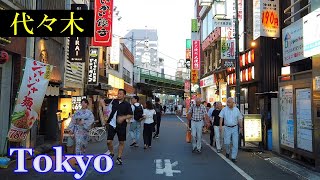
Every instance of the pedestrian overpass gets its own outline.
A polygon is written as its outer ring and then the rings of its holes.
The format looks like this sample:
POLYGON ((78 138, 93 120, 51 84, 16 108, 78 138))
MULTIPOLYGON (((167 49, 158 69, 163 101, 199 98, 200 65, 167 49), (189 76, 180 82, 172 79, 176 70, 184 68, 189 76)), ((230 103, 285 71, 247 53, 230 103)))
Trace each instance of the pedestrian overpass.
POLYGON ((178 95, 183 96, 184 92, 184 81, 182 78, 178 78, 174 76, 169 75, 160 73, 158 72, 145 69, 139 67, 135 67, 135 72, 134 77, 137 88, 141 93, 151 95, 149 94, 156 93, 160 93, 172 95, 178 95))

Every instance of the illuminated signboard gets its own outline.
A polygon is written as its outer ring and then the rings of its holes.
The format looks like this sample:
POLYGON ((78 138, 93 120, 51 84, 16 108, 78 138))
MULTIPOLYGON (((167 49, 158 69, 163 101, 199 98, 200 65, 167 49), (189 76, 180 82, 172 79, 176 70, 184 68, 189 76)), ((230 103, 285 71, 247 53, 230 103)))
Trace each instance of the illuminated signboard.
POLYGON ((245 142, 261 142, 262 140, 262 136, 261 119, 261 115, 259 114, 245 114, 244 117, 244 136, 245 142))

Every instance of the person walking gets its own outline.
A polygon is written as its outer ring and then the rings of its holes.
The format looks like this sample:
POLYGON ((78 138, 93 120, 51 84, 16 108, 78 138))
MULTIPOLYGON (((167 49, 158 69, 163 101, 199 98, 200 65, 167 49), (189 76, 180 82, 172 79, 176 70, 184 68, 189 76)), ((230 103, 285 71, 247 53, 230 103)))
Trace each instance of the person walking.
POLYGON ((130 121, 130 128, 129 132, 132 140, 132 145, 131 143, 130 147, 138 147, 138 143, 140 136, 141 122, 143 118, 144 111, 142 106, 139 102, 139 97, 137 96, 133 96, 132 101, 131 99, 132 104, 131 106, 133 114, 133 118, 130 121))
MULTIPOLYGON (((220 102, 216 102, 215 108, 212 113, 213 121, 212 129, 214 130, 215 141, 217 152, 220 153, 222 149, 223 129, 223 127, 221 133, 219 129, 220 123, 220 119, 219 115, 222 109, 222 103, 220 102)), ((222 126, 224 126, 224 122, 222 122, 222 126)))
POLYGON ((230 97, 227 101, 227 107, 223 108, 219 115, 220 119, 220 131, 222 134, 223 128, 223 122, 224 124, 224 142, 226 150, 226 157, 229 158, 231 152, 231 159, 235 164, 236 160, 238 151, 238 144, 239 134, 238 125, 240 128, 240 132, 243 133, 242 120, 242 115, 237 107, 235 107, 234 99, 230 97), (230 143, 232 137, 232 149, 230 153, 230 143))
POLYGON ((146 104, 146 109, 144 109, 143 117, 144 119, 143 140, 144 138, 144 149, 151 148, 152 136, 152 132, 154 127, 153 122, 154 124, 154 115, 156 115, 156 111, 154 109, 151 101, 147 101, 146 104))
POLYGON ((122 155, 126 139, 126 134, 127 120, 131 119, 133 116, 133 114, 131 106, 129 102, 125 101, 126 91, 123 89, 119 89, 118 94, 118 99, 113 101, 112 106, 112 111, 108 120, 109 125, 108 132, 107 142, 108 148, 110 152, 110 157, 113 158, 114 154, 114 149, 113 144, 114 136, 117 134, 119 142, 118 156, 116 162, 119 166, 123 164, 122 159, 122 155))
POLYGON ((81 109, 76 111, 76 112, 73 116, 71 121, 67 129, 69 130, 71 135, 74 137, 73 140, 73 144, 75 144, 75 151, 76 155, 80 155, 85 154, 89 139, 89 131, 94 121, 94 116, 92 112, 88 109, 88 105, 89 103, 87 99, 82 99, 81 102, 81 109))
POLYGON ((202 128, 205 123, 203 122, 206 121, 206 124, 209 120, 209 118, 207 114, 206 108, 205 106, 201 104, 201 100, 202 99, 198 98, 196 100, 196 105, 191 106, 188 113, 188 120, 191 121, 191 125, 192 145, 192 152, 194 152, 201 153, 201 149, 202 133, 202 128))
POLYGON ((212 107, 208 110, 208 115, 210 119, 210 124, 211 122, 210 127, 210 145, 213 146, 214 138, 214 134, 215 134, 213 126, 213 122, 214 120, 212 114, 212 113, 214 110, 216 106, 216 102, 214 102, 212 107))
POLYGON ((156 112, 156 123, 155 121, 156 126, 156 130, 154 135, 153 138, 159 138, 160 128, 161 122, 161 118, 163 110, 162 106, 160 104, 160 100, 159 98, 155 98, 155 103, 154 108, 156 112))

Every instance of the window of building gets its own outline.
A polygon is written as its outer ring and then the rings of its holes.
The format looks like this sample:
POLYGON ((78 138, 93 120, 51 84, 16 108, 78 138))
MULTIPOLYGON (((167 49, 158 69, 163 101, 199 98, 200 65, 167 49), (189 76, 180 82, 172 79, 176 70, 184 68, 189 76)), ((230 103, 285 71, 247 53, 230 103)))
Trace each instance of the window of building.
POLYGON ((119 71, 119 64, 110 64, 111 69, 116 70, 114 71, 119 71))
POLYGON ((123 68, 123 80, 128 83, 130 84, 131 82, 131 75, 130 71, 129 71, 125 68, 123 68))

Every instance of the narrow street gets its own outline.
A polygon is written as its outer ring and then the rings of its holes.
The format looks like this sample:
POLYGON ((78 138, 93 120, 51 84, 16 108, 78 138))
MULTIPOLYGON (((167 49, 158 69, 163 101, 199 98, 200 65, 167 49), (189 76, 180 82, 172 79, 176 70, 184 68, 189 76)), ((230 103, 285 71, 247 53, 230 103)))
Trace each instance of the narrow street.
MULTIPOLYGON (((95 171, 91 164, 82 179, 96 180, 97 179, 110 179, 114 180, 121 179, 168 179, 172 178, 177 179, 238 179, 272 179, 277 180, 288 179, 292 180, 297 178, 281 170, 270 163, 248 152, 239 151, 238 161, 236 165, 224 157, 224 154, 217 154, 208 144, 208 134, 204 135, 203 140, 203 148, 201 154, 193 154, 191 151, 191 145, 185 142, 185 133, 186 127, 184 123, 185 119, 180 119, 174 115, 167 115, 163 117, 160 135, 160 138, 153 140, 151 149, 144 150, 142 147, 142 138, 138 148, 129 148, 130 141, 127 141, 123 158, 124 165, 120 166, 115 164, 112 170, 106 174, 100 174, 95 171), (165 166, 165 161, 170 161, 170 165, 165 166)), ((51 180, 58 178, 73 179, 73 173, 69 174, 56 174, 52 173, 44 174, 37 173, 31 169, 29 174, 23 174, 24 180, 39 179, 51 180)), ((14 162, 9 169, 4 170, 0 170, 1 175, 3 180, 9 180, 21 179, 21 174, 16 174, 12 173, 13 169, 16 165, 14 162)), ((92 143, 89 147, 89 154, 101 154, 106 152, 106 142, 92 143)), ((117 140, 115 144, 117 147, 117 140)))

